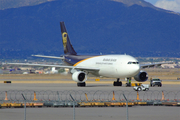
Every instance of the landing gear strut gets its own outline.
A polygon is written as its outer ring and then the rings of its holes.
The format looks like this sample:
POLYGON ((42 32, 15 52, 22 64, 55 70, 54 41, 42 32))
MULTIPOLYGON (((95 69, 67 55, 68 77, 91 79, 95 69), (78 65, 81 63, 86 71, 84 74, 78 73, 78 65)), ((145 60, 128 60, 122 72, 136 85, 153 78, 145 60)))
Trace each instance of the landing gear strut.
POLYGON ((118 77, 116 82, 115 80, 113 84, 115 86, 122 86, 122 82, 118 80, 120 80, 118 77))
POLYGON ((82 83, 77 83, 77 86, 80 87, 85 87, 86 85, 86 83, 84 82, 82 83))

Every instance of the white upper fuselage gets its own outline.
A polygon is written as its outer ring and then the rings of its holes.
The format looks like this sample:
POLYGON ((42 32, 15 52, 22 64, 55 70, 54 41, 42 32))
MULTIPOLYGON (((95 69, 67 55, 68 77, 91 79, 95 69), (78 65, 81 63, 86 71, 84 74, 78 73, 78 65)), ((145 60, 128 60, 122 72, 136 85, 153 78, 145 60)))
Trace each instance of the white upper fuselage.
POLYGON ((73 66, 80 67, 98 68, 99 68, 99 71, 94 73, 94 75, 96 75, 106 77, 120 78, 125 77, 133 77, 138 74, 140 70, 140 66, 138 61, 134 57, 127 55, 104 55, 100 56, 96 56, 85 59, 80 61, 73 65, 73 66))

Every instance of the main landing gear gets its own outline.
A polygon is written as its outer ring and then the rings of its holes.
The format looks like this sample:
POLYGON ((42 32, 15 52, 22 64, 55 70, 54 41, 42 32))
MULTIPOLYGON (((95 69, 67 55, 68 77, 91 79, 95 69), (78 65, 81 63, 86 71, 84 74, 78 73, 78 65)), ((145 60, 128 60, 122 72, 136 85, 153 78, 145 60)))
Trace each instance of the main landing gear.
POLYGON ((85 87, 86 85, 86 83, 84 82, 82 83, 77 83, 77 86, 80 87, 85 87))
POLYGON ((115 80, 113 84, 115 86, 122 86, 122 82, 118 80, 120 80, 118 77, 116 82, 115 80))
MULTIPOLYGON (((122 86, 122 83, 118 77, 117 80, 118 81, 114 81, 113 86, 122 86)), ((80 82, 76 84, 78 85, 76 86, 81 87, 85 87, 86 85, 86 83, 85 82, 81 83, 80 82)))

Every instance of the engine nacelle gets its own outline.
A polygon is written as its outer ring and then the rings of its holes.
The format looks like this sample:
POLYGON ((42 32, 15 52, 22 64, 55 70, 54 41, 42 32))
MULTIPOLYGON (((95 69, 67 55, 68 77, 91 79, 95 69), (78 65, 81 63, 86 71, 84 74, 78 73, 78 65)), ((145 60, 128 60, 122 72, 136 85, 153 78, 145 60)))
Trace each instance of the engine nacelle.
POLYGON ((72 74, 72 79, 77 82, 82 83, 86 81, 87 80, 87 76, 85 72, 81 71, 77 71, 72 74))
POLYGON ((148 80, 148 74, 144 71, 140 71, 135 77, 134 75, 134 79, 139 82, 144 82, 148 80))

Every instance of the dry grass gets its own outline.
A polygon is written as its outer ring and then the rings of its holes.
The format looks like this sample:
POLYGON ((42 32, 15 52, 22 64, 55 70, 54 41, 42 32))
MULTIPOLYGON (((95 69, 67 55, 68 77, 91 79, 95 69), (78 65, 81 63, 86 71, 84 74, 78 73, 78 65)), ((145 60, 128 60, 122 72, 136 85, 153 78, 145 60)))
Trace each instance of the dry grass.
POLYGON ((152 68, 150 69, 145 69, 145 70, 148 74, 150 79, 151 78, 159 78, 163 80, 177 80, 177 78, 180 78, 180 69, 158 69, 152 68))

